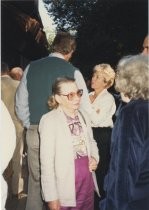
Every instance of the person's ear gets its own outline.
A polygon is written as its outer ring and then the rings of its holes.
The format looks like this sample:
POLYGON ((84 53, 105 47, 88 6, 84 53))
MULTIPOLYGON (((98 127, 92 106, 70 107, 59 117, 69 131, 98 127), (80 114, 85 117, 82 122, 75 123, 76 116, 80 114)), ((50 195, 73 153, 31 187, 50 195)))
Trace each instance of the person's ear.
POLYGON ((60 96, 56 94, 55 96, 55 100, 56 100, 58 104, 61 104, 61 97, 60 96))
POLYGON ((71 59, 73 52, 73 51, 69 52, 68 54, 64 55, 65 60, 68 61, 71 59))

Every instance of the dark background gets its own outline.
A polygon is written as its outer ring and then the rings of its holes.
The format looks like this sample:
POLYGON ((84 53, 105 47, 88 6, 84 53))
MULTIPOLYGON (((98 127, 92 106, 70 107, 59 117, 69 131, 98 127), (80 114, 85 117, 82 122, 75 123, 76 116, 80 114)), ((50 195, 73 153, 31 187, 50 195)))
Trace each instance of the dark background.
POLYGON ((49 13, 54 15, 54 18, 58 26, 57 29, 65 30, 72 29, 77 31, 77 41, 78 45, 77 50, 73 58, 74 64, 80 68, 85 77, 90 77, 93 66, 97 64, 105 62, 110 64, 115 67, 119 59, 123 56, 127 55, 140 53, 141 51, 143 41, 148 32, 148 0, 62 0, 60 1, 44 0, 46 6, 47 4, 49 13), (49 3, 51 5, 49 8, 49 3))
POLYGON ((9 66, 11 68, 16 66, 20 66, 24 69, 28 63, 32 60, 34 60, 42 57, 48 55, 47 45, 48 46, 46 37, 44 32, 42 22, 38 10, 38 0, 28 0, 24 1, 20 0, 15 1, 11 0, 2 0, 1 3, 1 61, 6 62, 9 66))
MULTIPOLYGON (((115 68, 119 59, 125 55, 136 54, 141 52, 142 45, 144 38, 148 32, 148 0, 44 0, 46 6, 50 14, 52 14, 57 25, 57 30, 69 30, 77 32, 76 34, 77 40, 77 49, 71 62, 81 70, 85 78, 90 78, 93 66, 100 63, 109 63, 115 68)), ((8 63, 10 67, 17 66, 25 67, 30 61, 38 59, 48 55, 48 45, 39 13, 38 8, 38 0, 14 1, 1 0, 1 46, 2 44, 1 53, 2 55, 1 60, 8 63), (31 24, 27 31, 25 27, 29 25, 30 18, 36 21, 35 23, 31 24)))

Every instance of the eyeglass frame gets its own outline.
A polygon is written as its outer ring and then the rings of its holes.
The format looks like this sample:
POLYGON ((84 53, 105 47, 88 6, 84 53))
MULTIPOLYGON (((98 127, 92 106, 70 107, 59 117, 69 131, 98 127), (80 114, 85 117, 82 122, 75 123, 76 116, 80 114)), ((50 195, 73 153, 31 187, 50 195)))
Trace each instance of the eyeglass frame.
POLYGON ((77 92, 71 92, 67 94, 60 94, 58 95, 66 96, 70 102, 71 101, 72 101, 75 96, 79 96, 77 97, 81 98, 83 94, 83 89, 78 89, 77 92), (72 94, 72 95, 71 96, 71 94, 72 94))

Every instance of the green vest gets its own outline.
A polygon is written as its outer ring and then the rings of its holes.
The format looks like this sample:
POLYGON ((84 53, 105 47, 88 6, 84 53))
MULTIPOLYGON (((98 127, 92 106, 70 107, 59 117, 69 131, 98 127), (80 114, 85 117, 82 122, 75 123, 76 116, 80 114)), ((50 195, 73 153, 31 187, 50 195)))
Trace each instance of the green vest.
POLYGON ((30 120, 30 124, 39 124, 39 122, 43 114, 44 114, 51 110, 49 110, 47 102, 49 97, 52 93, 52 84, 55 82, 56 78, 61 77, 68 76, 66 77, 74 78, 74 73, 76 69, 73 65, 63 59, 58 58, 56 57, 52 57, 48 56, 48 57, 32 62, 31 62, 27 75, 27 86, 29 98, 28 97, 29 104, 30 120))

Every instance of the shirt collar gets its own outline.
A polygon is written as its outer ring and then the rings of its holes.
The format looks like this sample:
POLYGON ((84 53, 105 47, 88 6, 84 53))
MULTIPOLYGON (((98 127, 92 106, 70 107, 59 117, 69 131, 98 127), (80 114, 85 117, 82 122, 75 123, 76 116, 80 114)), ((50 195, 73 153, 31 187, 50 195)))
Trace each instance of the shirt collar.
MULTIPOLYGON (((103 89, 98 95, 97 97, 102 95, 108 92, 107 89, 103 89)), ((93 95, 94 95, 95 91, 94 91, 90 93, 92 94, 93 95)))
POLYGON ((12 78, 8 75, 1 75, 1 77, 8 78, 12 78))
POLYGON ((61 53, 55 52, 53 53, 52 53, 48 56, 53 57, 57 57, 63 59, 64 59, 64 57, 61 53))

